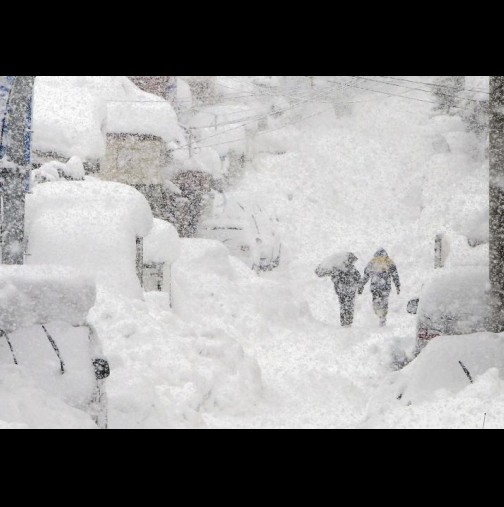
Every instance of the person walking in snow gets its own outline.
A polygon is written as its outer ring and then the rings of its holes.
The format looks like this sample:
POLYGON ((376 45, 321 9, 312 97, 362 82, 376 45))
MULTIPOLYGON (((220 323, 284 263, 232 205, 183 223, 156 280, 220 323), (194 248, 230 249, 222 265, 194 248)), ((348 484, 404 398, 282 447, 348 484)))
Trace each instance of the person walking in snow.
POLYGON ((365 269, 361 285, 359 289, 359 294, 363 293, 366 284, 370 279, 370 287, 373 300, 373 307, 375 314, 380 318, 380 326, 385 326, 388 312, 389 297, 391 290, 391 280, 393 281, 398 294, 400 294, 400 281, 396 265, 383 248, 380 248, 375 254, 373 258, 368 264, 365 269))
POLYGON ((338 297, 340 306, 340 322, 343 327, 349 327, 353 324, 354 312, 355 298, 361 284, 361 276, 359 271, 353 266, 357 258, 354 254, 350 253, 342 268, 334 268, 331 275, 331 279, 334 285, 335 291, 338 297))
POLYGON ((358 270, 353 266, 357 258, 352 252, 346 252, 331 256, 327 259, 317 268, 316 273, 319 277, 331 276, 335 291, 339 299, 340 307, 340 322, 343 327, 348 327, 352 325, 354 314, 354 305, 356 293, 360 286, 361 282, 361 276, 358 270))

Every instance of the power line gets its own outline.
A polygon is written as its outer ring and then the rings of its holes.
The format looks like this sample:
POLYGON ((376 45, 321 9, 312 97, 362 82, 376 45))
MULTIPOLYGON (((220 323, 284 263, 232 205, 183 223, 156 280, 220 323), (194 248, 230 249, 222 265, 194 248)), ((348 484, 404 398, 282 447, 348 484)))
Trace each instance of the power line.
MULTIPOLYGON (((409 100, 413 100, 422 102, 426 103, 437 104, 437 102, 433 101, 426 100, 414 97, 407 97, 404 95, 397 94, 393 94, 388 92, 381 91, 350 84, 347 85, 343 84, 343 86, 346 86, 376 93, 380 93, 386 95, 390 97, 398 97, 403 98, 409 100)), ((457 106, 451 106, 454 108, 459 109, 468 110, 468 108, 457 106)), ((327 82, 333 82, 332 80, 327 82)))
MULTIPOLYGON (((197 107, 182 111, 184 113, 192 111, 196 111, 200 113, 217 116, 220 114, 203 110, 200 108, 207 107, 204 105, 197 107)), ((255 118, 260 119, 263 115, 256 114, 256 115, 218 124, 217 126, 229 124, 236 123, 247 120, 251 118, 255 118)), ((265 95, 273 97, 285 97, 287 96, 279 93, 277 94, 263 94, 251 95, 257 97, 265 96, 265 95)), ((244 110, 225 113, 227 115, 237 114, 242 113, 251 112, 255 110, 252 108, 248 108, 250 109, 244 110)), ((297 94, 296 98, 301 99, 309 95, 313 92, 310 90, 305 90, 301 97, 297 94)), ((211 128, 216 126, 215 124, 206 126, 196 127, 193 128, 211 128)), ((216 103, 209 105, 210 107, 214 106, 225 105, 224 103, 216 103)), ((229 86, 224 86, 226 87, 231 89, 229 86)), ((281 110, 275 112, 282 112, 281 110)), ((264 106, 264 104, 260 104, 264 106)))
MULTIPOLYGON (((313 117, 317 116, 333 109, 333 107, 331 107, 304 117, 299 118, 281 126, 270 129, 257 133, 255 137, 262 135, 270 133, 300 122, 313 117)), ((211 147, 237 142, 244 141, 248 138, 237 138, 239 139, 229 140, 209 145, 204 145, 198 148, 206 148, 211 147)))
MULTIPOLYGON (((305 90, 305 86, 300 86, 295 88, 287 93, 269 93, 265 90, 267 85, 260 85, 252 81, 247 81, 239 78, 235 76, 228 76, 228 78, 233 79, 239 83, 248 84, 252 85, 259 89, 262 93, 258 94, 258 96, 262 96, 266 95, 274 97, 280 96, 294 98, 300 98, 292 91, 301 90, 305 90)), ((224 86, 230 89, 235 89, 230 87, 221 84, 221 86, 224 86)))
MULTIPOLYGON (((268 93, 262 90, 263 93, 259 93, 240 96, 225 95, 220 101, 209 104, 203 104, 200 106, 195 106, 188 109, 183 109, 181 113, 186 113, 195 111, 206 114, 214 115, 219 114, 200 110, 205 107, 219 106, 224 105, 228 102, 235 102, 235 99, 240 98, 278 97, 287 98, 295 98, 300 99, 309 94, 312 90, 305 90, 301 97, 299 95, 276 93, 268 93)), ((219 83, 218 86, 223 86, 223 87, 241 92, 241 90, 219 83)), ((237 111, 225 114, 237 114, 247 112, 247 109, 242 111, 237 111)), ((238 81, 241 82, 260 86, 251 82, 249 83, 245 81, 238 81)), ((252 112, 253 108, 249 108, 248 111, 252 112)), ((232 75, 227 77, 235 79, 232 75)), ((301 90, 302 86, 297 89, 301 90)))
MULTIPOLYGON (((298 106, 302 102, 299 102, 284 109, 276 110, 272 112, 263 113, 259 113, 255 115, 235 120, 228 121, 216 124, 211 124, 203 126, 188 127, 193 129, 204 128, 214 128, 219 126, 223 126, 233 124, 240 123, 244 121, 248 123, 247 120, 255 121, 266 117, 271 114, 276 114, 285 112, 293 109, 298 106)), ((307 99, 303 101, 303 103, 308 102, 315 101, 316 98, 322 95, 316 95, 307 99)), ((208 114, 212 114, 216 115, 216 113, 207 113, 208 114)), ((305 96, 311 94, 307 93, 305 96)))
MULTIPOLYGON (((385 95, 389 97, 396 97, 428 103, 436 104, 436 102, 413 97, 408 97, 403 94, 395 94, 388 92, 362 87, 356 85, 357 79, 363 79, 358 76, 353 76, 352 80, 345 82, 339 82, 327 80, 326 82, 334 84, 340 87, 348 87, 385 95)), ((277 127, 257 133, 256 137, 270 133, 287 127, 294 124, 319 115, 333 109, 333 107, 323 110, 295 120, 277 127)), ((279 112, 291 110, 304 103, 314 101, 315 98, 329 94, 335 90, 333 86, 328 91, 326 88, 322 94, 318 94, 308 99, 301 101, 286 109, 278 111, 279 112)), ((238 138, 205 145, 200 145, 199 148, 206 148, 248 140, 245 138, 238 138)), ((219 135, 226 134, 231 131, 243 127, 252 122, 248 122, 235 127, 212 135, 200 140, 200 144, 211 138, 219 135)), ((358 103, 367 101, 342 101, 337 103, 358 103)), ((391 83, 384 81, 369 79, 386 85, 391 83)), ((266 117, 269 115, 259 115, 253 121, 259 118, 266 117)), ((189 145, 179 147, 172 151, 186 148, 189 145)), ((468 109, 463 107, 453 106, 458 109, 468 109)), ((414 89, 410 87, 403 86, 403 88, 414 89)), ((418 90, 420 91, 427 92, 427 90, 418 90)))
MULTIPOLYGON (((365 101, 342 101, 340 102, 333 102, 332 106, 323 110, 304 117, 293 120, 286 124, 270 129, 257 133, 255 137, 262 135, 275 131, 282 129, 291 125, 319 115, 324 113, 333 109, 335 103, 352 103, 367 102, 365 101)), ((200 145, 199 148, 207 148, 227 144, 243 141, 247 140, 247 138, 240 138, 236 139, 228 140, 217 143, 214 143, 210 145, 200 145)), ((339 86, 356 81, 353 79, 345 83, 338 83, 332 82, 339 86)), ((210 136, 201 140, 200 143, 201 143, 210 138, 216 136, 210 136)), ((229 129, 220 133, 223 134, 236 129, 229 129)), ((184 146, 177 148, 173 151, 181 149, 187 146, 184 146)), ((296 106, 294 106, 289 109, 292 109, 296 106)), ((398 95, 399 97, 402 95, 398 95)))
MULTIPOLYGON (((441 87, 454 89, 458 89, 459 88, 453 86, 441 84, 433 83, 427 83, 427 82, 411 80, 403 78, 400 78, 392 76, 385 76, 390 79, 418 84, 423 84, 428 86, 437 87, 441 87)), ((489 95, 489 92, 485 90, 481 89, 475 89, 465 88, 459 91, 468 91, 486 94, 489 95)))
MULTIPOLYGON (((237 129, 244 127, 249 124, 262 118, 268 118, 269 113, 259 115, 253 119, 237 126, 220 132, 218 132, 199 140, 198 142, 201 143, 211 138, 225 134, 237 129)), ((278 110, 274 112, 275 114, 280 113, 286 112, 296 108, 305 103, 310 102, 319 97, 323 97, 329 95, 333 90, 334 92, 334 87, 329 87, 329 91, 326 88, 324 92, 311 97, 309 99, 303 100, 289 107, 282 110, 278 110)), ((172 151, 188 148, 191 144, 186 144, 175 149, 172 151)), ((225 144, 228 142, 235 142, 233 141, 225 141, 227 142, 217 144, 225 144)), ((341 83, 336 83, 337 85, 341 85, 341 83)))
MULTIPOLYGON (((407 88, 413 90, 420 91, 431 94, 433 90, 426 90, 419 88, 415 88, 407 86, 381 80, 373 79, 368 77, 358 76, 353 76, 358 78, 358 79, 381 83, 402 88, 407 88)), ((457 98, 474 102, 483 102, 479 100, 466 97, 461 97, 457 95, 438 92, 438 94, 449 97, 457 98)))
MULTIPOLYGON (((194 129, 215 128, 221 126, 232 125, 237 123, 241 124, 234 128, 225 130, 204 138, 199 142, 204 142, 205 140, 228 132, 242 127, 266 117, 271 113, 262 113, 240 119, 202 126, 188 127, 194 129)), ((293 109, 304 103, 314 101, 317 97, 326 96, 325 89, 324 92, 308 98, 286 108, 274 111, 275 114, 282 113, 293 109)), ((106 100, 110 103, 152 103, 167 104, 171 105, 168 101, 164 100, 106 100)), ((199 111, 197 112, 218 116, 218 113, 213 113, 205 111, 199 111)), ((328 94, 335 87, 330 87, 327 93, 328 94)), ((176 149, 183 149, 189 145, 185 145, 176 149)), ((187 111, 193 110, 198 108, 193 108, 187 111)), ((243 111, 237 111, 236 113, 241 112, 245 112, 243 111)), ((311 95, 307 93, 303 95, 311 95)))
MULTIPOLYGON (((287 94, 283 93, 259 93, 255 95, 250 95, 250 97, 262 97, 267 96, 301 100, 313 93, 312 89, 306 90, 304 86, 299 86, 292 91, 305 90, 301 93, 292 93, 287 94)), ((203 107, 225 105, 223 102, 217 102, 212 104, 197 106, 181 111, 182 113, 186 113, 195 111, 200 113, 218 116, 218 113, 215 113, 202 110, 203 107)), ((257 87, 262 88, 262 86, 250 81, 241 80, 234 76, 228 76, 228 78, 237 80, 240 83, 251 84, 257 87)), ((240 119, 219 124, 217 126, 234 123, 247 120, 249 119, 249 117, 240 119)), ((247 112, 247 110, 237 111, 229 113, 226 113, 227 115, 243 113, 247 112)), ((239 91, 241 90, 219 83, 218 85, 234 90, 239 91)), ((206 126, 194 127, 195 128, 216 128, 215 124, 206 126)), ((250 118, 261 119, 264 115, 251 117, 250 118)), ((356 78, 352 78, 349 82, 357 82, 356 78)), ((278 109, 277 113, 281 113, 283 111, 278 109)), ((347 103, 359 103, 357 102, 344 102, 347 103)), ((253 112, 252 107, 248 111, 253 112)))

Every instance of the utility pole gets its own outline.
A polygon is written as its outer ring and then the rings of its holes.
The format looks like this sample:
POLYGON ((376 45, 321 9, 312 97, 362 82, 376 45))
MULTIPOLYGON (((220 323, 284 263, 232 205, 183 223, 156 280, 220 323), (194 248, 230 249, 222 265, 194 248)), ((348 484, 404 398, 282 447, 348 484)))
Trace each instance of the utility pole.
POLYGON ((490 76, 489 121, 489 159, 490 163, 489 186, 489 227, 490 231, 489 268, 490 284, 491 288, 490 301, 491 313, 489 331, 497 333, 504 331, 504 76, 490 76))
POLYGON ((434 268, 436 269, 444 267, 443 258, 443 235, 441 234, 437 234, 435 238, 435 245, 434 252, 435 250, 434 261, 434 268))
POLYGON ((15 76, 8 99, 1 142, 3 149, 3 156, 0 162, 0 181, 3 205, 2 210, 2 233, 1 240, 2 248, 1 263, 8 264, 24 264, 24 240, 25 196, 28 178, 30 174, 30 165, 32 101, 35 76, 15 76))
POLYGON ((188 150, 189 158, 192 158, 193 150, 192 143, 193 145, 193 134, 192 127, 189 127, 189 133, 188 150))

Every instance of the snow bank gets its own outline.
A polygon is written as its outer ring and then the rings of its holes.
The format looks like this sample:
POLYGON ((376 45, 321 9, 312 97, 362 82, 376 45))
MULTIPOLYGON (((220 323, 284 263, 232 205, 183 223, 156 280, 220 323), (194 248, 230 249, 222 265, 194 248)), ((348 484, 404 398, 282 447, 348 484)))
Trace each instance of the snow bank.
POLYGON ((403 384, 401 401, 405 403, 416 403, 434 398, 437 392, 442 390, 445 396, 455 394, 469 385, 470 381, 459 362, 460 360, 469 372, 473 380, 487 371, 491 368, 497 368, 504 379, 504 336, 490 333, 476 333, 478 334, 455 336, 443 336, 433 339, 414 361, 404 368, 398 376, 396 385, 403 384))
MULTIPOLYGON (((261 392, 261 376, 256 360, 246 353, 231 331, 212 318, 211 314, 199 312, 203 321, 197 324, 191 315, 185 320, 170 310, 168 293, 151 292, 146 294, 145 302, 113 298, 99 298, 99 302, 92 311, 91 319, 101 336, 105 337, 104 348, 113 372, 107 383, 110 410, 109 419, 110 428, 205 428, 207 414, 226 413, 239 413, 259 401, 261 392)), ((178 291, 178 305, 182 304, 178 291)))
POLYGON ((417 358, 403 369, 387 377, 371 400, 367 419, 363 426, 377 428, 385 427, 404 428, 481 428, 486 414, 486 427, 502 428, 502 416, 504 412, 503 378, 504 372, 504 334, 479 333, 470 335, 456 336, 444 336, 433 339, 417 358), (460 362, 464 365, 475 384, 471 383, 460 362))
POLYGON ((79 157, 73 156, 67 161, 65 169, 64 174, 68 177, 75 180, 82 180, 85 176, 85 172, 84 167, 82 161, 79 157))
POLYGON ((454 334, 461 333, 468 329, 475 331, 483 328, 488 311, 488 293, 489 287, 488 268, 471 268, 467 267, 453 271, 441 272, 430 281, 420 297, 418 312, 419 318, 426 317, 432 322, 435 328, 440 325, 449 326, 454 334))
POLYGON ((163 263, 172 264, 178 257, 180 253, 180 240, 177 232, 174 226, 168 222, 158 219, 154 219, 152 231, 144 238, 144 263, 163 263))
POLYGON ((489 239, 489 210, 487 206, 483 208, 478 208, 473 215, 473 216, 459 222, 455 222, 454 226, 456 230, 463 234, 472 245, 483 243, 488 243, 489 239))
POLYGON ((208 173, 217 178, 222 177, 224 173, 223 165, 217 151, 212 148, 199 148, 193 157, 186 160, 183 165, 183 169, 188 170, 200 170, 208 173))
MULTIPOLYGON (((489 245, 487 242, 471 247, 469 241, 475 241, 477 236, 482 241, 485 234, 485 227, 478 231, 481 235, 474 233, 474 236, 470 236, 459 234, 449 231, 443 233, 442 240, 442 245, 445 268, 454 270, 458 268, 463 271, 467 267, 471 268, 479 266, 488 266, 489 252, 489 245)), ((469 223, 463 228, 467 231, 470 230, 471 224, 469 223)), ((480 217, 476 216, 475 220, 477 224, 480 217)), ((488 233, 488 222, 486 229, 488 233)), ((487 213, 483 212, 483 216, 487 213)))
POLYGON ((31 182, 32 186, 41 183, 47 182, 56 181, 60 180, 63 170, 66 166, 65 164, 58 161, 52 161, 42 165, 42 166, 36 169, 31 172, 31 182))
MULTIPOLYGON (((96 386, 94 367, 92 362, 95 357, 93 347, 89 337, 89 329, 85 327, 74 327, 70 324, 61 320, 47 321, 44 326, 58 348, 59 358, 41 325, 25 327, 9 333, 9 340, 18 365, 26 371, 41 389, 45 391, 46 395, 58 397, 73 407, 88 411, 96 386), (61 373, 60 356, 64 366, 64 374, 61 373)), ((0 343, 0 359, 2 364, 13 364, 13 358, 6 340, 2 339, 0 343)))
POLYGON ((86 413, 65 403, 59 396, 52 395, 42 389, 27 369, 21 366, 1 365, 0 370, 0 398, 2 402, 0 406, 0 429, 96 429, 96 425, 86 413))
POLYGON ((31 264, 53 264, 73 267, 95 279, 99 288, 118 292, 129 297, 142 298, 142 291, 136 273, 136 238, 147 236, 152 226, 152 213, 144 196, 131 187, 117 183, 92 181, 74 182, 60 181, 37 186, 32 195, 27 196, 26 211, 26 229, 29 240, 28 248, 30 255, 27 262, 31 264))
POLYGON ((305 312, 305 298, 286 284, 257 276, 244 261, 231 255, 225 245, 215 240, 190 238, 181 240, 181 254, 173 266, 174 298, 174 311, 183 318, 207 327, 210 323, 231 332, 251 354, 254 350, 253 342, 263 331, 269 337, 267 330, 274 322, 288 327, 305 312))
POLYGON ((454 231, 464 235, 474 243, 488 241, 488 162, 485 158, 485 143, 481 142, 475 135, 465 132, 465 125, 460 117, 441 115, 431 119, 430 123, 434 137, 442 135, 449 145, 450 151, 445 153, 436 153, 427 160, 421 171, 424 175, 421 190, 422 210, 419 223, 420 229, 425 235, 430 234, 433 242, 436 233, 454 231))
POLYGON ((56 320, 62 320, 74 325, 81 325, 85 323, 88 312, 94 304, 96 295, 94 281, 81 275, 76 270, 54 266, 13 266, 1 265, 0 270, 0 329, 9 332, 19 328, 46 323, 56 320))

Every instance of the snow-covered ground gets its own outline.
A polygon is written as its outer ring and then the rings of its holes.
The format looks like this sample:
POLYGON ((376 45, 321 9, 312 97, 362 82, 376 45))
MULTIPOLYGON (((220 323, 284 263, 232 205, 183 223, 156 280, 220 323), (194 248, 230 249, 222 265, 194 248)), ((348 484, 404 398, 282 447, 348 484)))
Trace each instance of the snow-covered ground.
MULTIPOLYGON (((233 190, 263 195, 271 212, 277 214, 284 249, 280 269, 257 276, 218 242, 199 239, 182 239, 180 255, 172 267, 173 309, 166 293, 147 293, 144 300, 117 296, 101 291, 90 317, 100 335, 113 372, 107 382, 111 428, 390 428, 401 427, 478 428, 486 420, 486 427, 504 427, 504 391, 499 372, 503 351, 495 343, 503 337, 464 337, 464 363, 471 362, 480 346, 491 360, 477 362, 472 385, 458 365, 449 365, 441 382, 421 382, 441 357, 451 357, 454 337, 438 345, 437 361, 428 362, 431 345, 401 372, 394 371, 393 356, 399 350, 412 350, 415 333, 415 317, 406 312, 407 300, 419 296, 423 281, 433 274, 434 237, 438 232, 464 233, 460 217, 486 213, 488 170, 480 143, 455 118, 432 117, 431 104, 391 97, 371 95, 354 104, 352 113, 336 118, 332 110, 289 128, 289 148, 284 154, 260 153, 233 190), (316 277, 315 268, 325 257, 339 251, 352 251, 359 257, 356 266, 361 272, 378 247, 384 247, 397 264, 402 285, 400 296, 392 292, 388 327, 380 328, 372 309, 369 287, 357 301, 354 325, 349 329, 340 328, 338 303, 330 280, 316 277), (396 399, 404 391, 410 398, 396 399)), ((0 427, 85 427, 82 413, 50 401, 40 413, 45 422, 34 421, 17 408, 0 409, 0 427), (54 411, 62 411, 59 420, 54 411)), ((28 381, 10 369, 6 377, 24 393, 28 381)))

